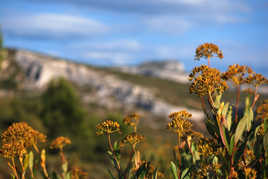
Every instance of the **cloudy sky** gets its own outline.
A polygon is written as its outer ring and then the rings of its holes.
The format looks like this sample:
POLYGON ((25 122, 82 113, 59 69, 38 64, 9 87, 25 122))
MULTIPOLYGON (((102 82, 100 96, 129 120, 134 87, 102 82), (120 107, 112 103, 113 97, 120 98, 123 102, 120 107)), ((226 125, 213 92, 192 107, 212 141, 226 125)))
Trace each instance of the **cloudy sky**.
POLYGON ((50 54, 86 63, 98 65, 131 65, 140 63, 146 60, 176 59, 184 63, 187 71, 199 63, 194 62, 194 56, 195 48, 202 43, 207 42, 217 43, 222 50, 225 57, 222 61, 216 60, 211 64, 224 70, 232 63, 251 65, 255 71, 268 75, 268 2, 264 0, 251 1, 247 0, 144 0, 2 0, 0 8, 0 21, 5 40, 4 45, 8 47, 14 47, 27 49, 50 54))

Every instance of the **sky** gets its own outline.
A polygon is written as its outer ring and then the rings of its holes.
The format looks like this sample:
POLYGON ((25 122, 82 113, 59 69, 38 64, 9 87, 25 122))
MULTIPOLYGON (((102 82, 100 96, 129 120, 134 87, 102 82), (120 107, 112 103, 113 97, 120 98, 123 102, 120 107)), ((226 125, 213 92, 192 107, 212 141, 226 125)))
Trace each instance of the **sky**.
POLYGON ((262 0, 252 1, 248 0, 131 0, 7 0, 1 0, 0 13, 0 21, 4 38, 4 46, 26 49, 65 58, 82 63, 104 66, 127 65, 135 65, 150 60, 178 60, 184 64, 186 71, 190 71, 195 66, 207 63, 204 59, 199 62, 194 61, 195 50, 198 45, 207 42, 216 43, 224 54, 224 60, 212 59, 212 66, 224 71, 231 64, 249 65, 257 72, 268 76, 268 0, 262 0))

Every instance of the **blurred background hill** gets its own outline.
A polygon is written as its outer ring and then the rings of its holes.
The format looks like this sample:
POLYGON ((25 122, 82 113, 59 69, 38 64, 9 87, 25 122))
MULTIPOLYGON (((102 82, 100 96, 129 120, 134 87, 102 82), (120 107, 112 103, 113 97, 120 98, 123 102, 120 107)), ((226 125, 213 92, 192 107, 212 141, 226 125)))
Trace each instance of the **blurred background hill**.
MULTIPOLYGON (((202 123, 203 114, 200 109, 198 98, 189 94, 186 74, 183 68, 183 64, 176 61, 154 62, 149 62, 136 67, 126 67, 136 70, 135 72, 128 70, 124 67, 99 67, 76 63, 60 58, 31 51, 11 48, 3 49, 0 73, 0 133, 10 125, 15 122, 25 121, 35 128, 45 133, 50 140, 58 136, 68 136, 72 141, 72 145, 68 149, 69 158, 76 163, 82 163, 85 169, 91 173, 94 178, 105 178, 106 175, 99 171, 106 160, 103 154, 105 147, 105 141, 100 137, 96 138, 95 131, 95 125, 99 122, 106 119, 112 119, 121 122, 124 116, 132 112, 136 112, 140 113, 142 117, 141 128, 148 137, 147 142, 143 147, 153 149, 145 155, 158 161, 168 160, 158 156, 165 151, 165 145, 172 144, 172 139, 165 128, 169 113, 182 109, 186 109, 193 113, 193 121, 197 129, 204 130, 202 123), (185 81, 179 82, 162 74, 166 74, 169 72, 173 75, 182 77, 185 81), (164 147, 156 147, 162 145, 164 147)), ((55 163, 51 162, 50 167, 55 167, 55 163)), ((52 150, 51 152, 52 162, 54 157, 52 150)), ((129 129, 122 129, 126 132, 129 129)))

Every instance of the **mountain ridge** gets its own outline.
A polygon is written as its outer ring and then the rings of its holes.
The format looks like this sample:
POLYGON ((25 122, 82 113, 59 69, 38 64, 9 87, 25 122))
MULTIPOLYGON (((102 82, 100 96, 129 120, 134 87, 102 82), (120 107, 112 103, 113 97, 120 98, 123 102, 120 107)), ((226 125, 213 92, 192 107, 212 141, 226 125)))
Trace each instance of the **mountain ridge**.
MULTIPOLYGON (((8 56, 12 56, 13 59, 22 71, 25 77, 23 83, 24 88, 29 90, 46 88, 45 87, 51 80, 62 77, 73 82, 79 86, 87 85, 94 89, 95 92, 94 97, 96 102, 101 105, 108 106, 113 106, 113 102, 108 99, 114 98, 122 104, 120 105, 141 109, 153 113, 154 115, 165 116, 165 117, 172 112, 180 110, 186 109, 193 114, 193 120, 200 121, 204 115, 200 110, 189 109, 184 106, 179 106, 173 105, 160 98, 155 95, 152 89, 144 87, 128 81, 120 79, 116 76, 96 68, 81 64, 76 63, 62 59, 53 57, 46 55, 33 52, 26 50, 8 49, 8 56)), ((6 60, 4 67, 8 68, 9 64, 6 60)))

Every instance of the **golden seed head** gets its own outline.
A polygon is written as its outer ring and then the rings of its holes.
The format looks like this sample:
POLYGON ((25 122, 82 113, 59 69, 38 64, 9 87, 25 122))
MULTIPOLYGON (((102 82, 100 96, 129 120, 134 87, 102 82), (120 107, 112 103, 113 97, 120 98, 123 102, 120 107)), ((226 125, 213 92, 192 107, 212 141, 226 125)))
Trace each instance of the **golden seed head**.
POLYGON ((260 136, 264 136, 264 124, 263 122, 260 126, 260 127, 257 132, 257 135, 260 136))
POLYGON ((126 144, 135 145, 143 141, 144 140, 144 136, 136 133, 134 132, 128 135, 122 140, 121 139, 120 146, 124 146, 126 144))
POLYGON ((190 88, 190 93, 192 93, 196 94, 200 96, 203 96, 214 93, 216 91, 220 92, 221 93, 227 89, 228 87, 226 81, 221 78, 221 74, 220 71, 215 68, 211 68, 205 65, 201 65, 200 67, 195 67, 192 72, 189 76, 189 80, 193 82, 191 83, 190 88))
POLYGON ((264 84, 268 84, 268 81, 263 75, 255 73, 250 67, 246 66, 241 66, 237 64, 234 64, 229 66, 226 72, 222 73, 221 78, 227 81, 228 80, 232 81, 232 82, 235 86, 243 84, 250 84, 256 87, 264 84))
POLYGON ((110 133, 120 132, 120 126, 118 122, 110 120, 105 120, 107 121, 102 122, 97 125, 96 126, 96 131, 97 129, 96 133, 97 135, 112 134, 110 133))
POLYGON ((137 126, 138 123, 140 119, 140 115, 136 113, 134 113, 127 115, 123 120, 124 124, 131 126, 137 126))
POLYGON ((253 151, 248 149, 246 149, 244 153, 244 158, 247 166, 249 164, 254 160, 255 160, 255 156, 253 151))
POLYGON ((206 43, 199 45, 196 50, 196 51, 195 59, 197 60, 201 60, 199 59, 203 57, 206 58, 217 57, 221 59, 223 58, 223 54, 221 50, 220 50, 218 46, 212 43, 206 43))
POLYGON ((53 149, 58 149, 62 150, 63 149, 65 145, 71 144, 71 140, 70 139, 66 137, 61 136, 59 137, 58 137, 51 142, 50 148, 53 149))
POLYGON ((250 178, 255 179, 256 177, 256 170, 255 170, 251 168, 247 167, 245 168, 244 169, 244 173, 245 171, 246 178, 250 178))
POLYGON ((18 122, 20 123, 15 123, 8 127, 8 129, 1 134, 1 141, 2 145, 1 152, 5 158, 10 158, 22 155, 26 153, 28 148, 33 147, 38 151, 37 146, 36 146, 38 142, 45 142, 46 140, 46 136, 38 131, 35 130, 26 123, 24 122, 18 122))
POLYGON ((187 111, 183 110, 183 111, 171 113, 169 116, 169 117, 172 121, 168 123, 167 128, 177 133, 181 136, 191 131, 192 125, 192 123, 187 119, 191 118, 192 114, 188 113, 187 111))
POLYGON ((213 149, 210 145, 206 143, 207 144, 199 145, 198 144, 198 149, 201 155, 206 156, 204 157, 210 156, 214 153, 213 149))

